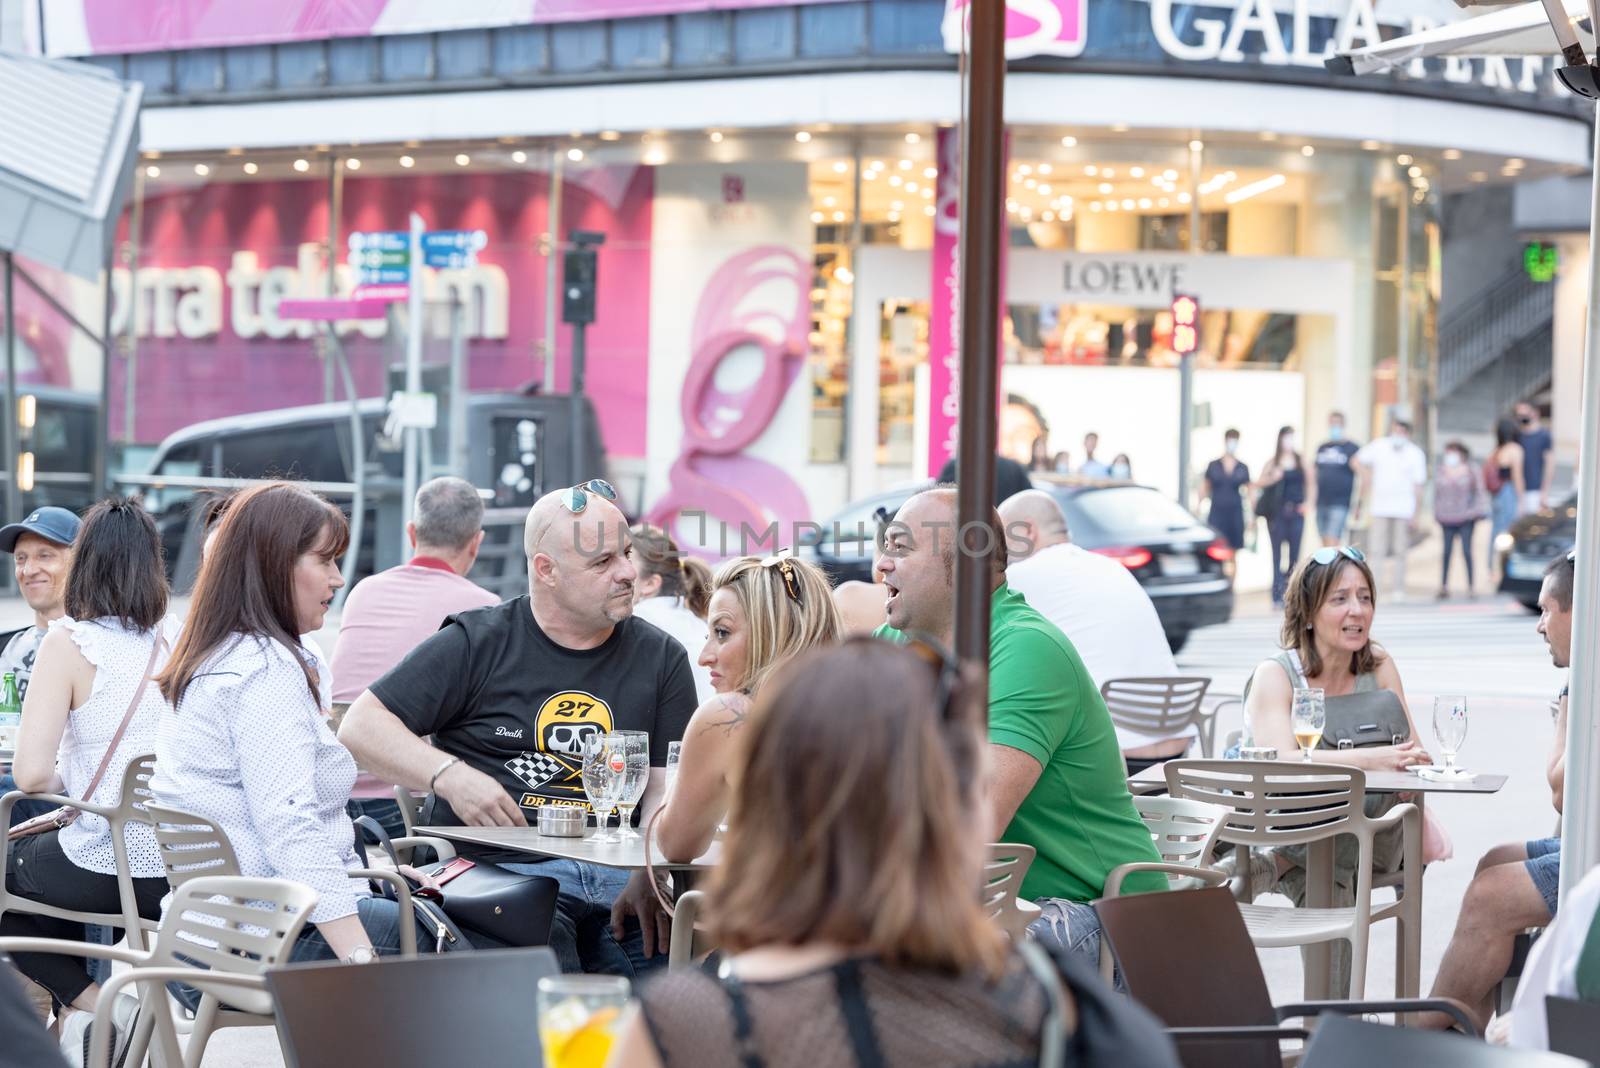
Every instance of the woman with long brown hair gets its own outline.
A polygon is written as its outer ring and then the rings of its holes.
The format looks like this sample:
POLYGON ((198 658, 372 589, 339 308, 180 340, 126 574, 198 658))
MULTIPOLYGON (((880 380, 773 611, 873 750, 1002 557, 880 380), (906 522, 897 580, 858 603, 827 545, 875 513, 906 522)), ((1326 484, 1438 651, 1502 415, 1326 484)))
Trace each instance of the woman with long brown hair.
POLYGON ((664 630, 681 644, 690 660, 695 680, 698 700, 703 703, 715 693, 708 669, 694 663, 708 635, 706 621, 712 589, 712 572, 705 562, 682 552, 670 534, 660 527, 639 523, 631 526, 632 561, 637 572, 634 588, 634 615, 664 630))
MULTIPOLYGON (((935 1064, 953 1067, 1037 1063, 1048 998, 1045 987, 981 907, 979 894, 990 818, 984 796, 983 686, 963 677, 933 648, 861 638, 795 657, 764 687, 740 739, 729 832, 708 895, 712 934, 726 955, 716 978, 697 968, 668 974, 642 987, 639 1011, 627 1025, 608 1063, 642 1068, 705 1068, 935 1064)), ((1083 1024, 1072 1063, 1089 1063, 1087 1030, 1123 1032, 1115 1063, 1131 1066, 1177 1064, 1157 1023, 1062 955, 1054 959, 1083 1024)))
POLYGON ((163 717, 156 743, 157 770, 150 786, 159 803, 205 816, 228 836, 245 876, 284 878, 308 884, 320 894, 310 924, 292 953, 293 960, 336 958, 364 963, 376 953, 398 952, 398 912, 395 902, 370 896, 345 873, 358 865, 346 804, 356 775, 355 761, 328 728, 328 665, 300 637, 320 629, 330 602, 343 583, 337 564, 349 541, 348 522, 335 506, 302 488, 282 482, 252 487, 230 500, 202 563, 183 635, 158 682, 172 707, 163 717))

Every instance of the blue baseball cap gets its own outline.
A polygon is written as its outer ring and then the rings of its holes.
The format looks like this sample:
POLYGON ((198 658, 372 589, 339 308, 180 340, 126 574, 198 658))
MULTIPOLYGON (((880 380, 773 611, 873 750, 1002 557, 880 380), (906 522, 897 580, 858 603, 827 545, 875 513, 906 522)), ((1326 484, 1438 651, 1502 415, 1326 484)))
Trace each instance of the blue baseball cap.
POLYGON ((47 506, 35 510, 22 522, 9 524, 0 529, 0 551, 8 553, 14 552, 17 540, 23 533, 30 533, 63 546, 71 546, 83 523, 76 514, 66 508, 47 506))

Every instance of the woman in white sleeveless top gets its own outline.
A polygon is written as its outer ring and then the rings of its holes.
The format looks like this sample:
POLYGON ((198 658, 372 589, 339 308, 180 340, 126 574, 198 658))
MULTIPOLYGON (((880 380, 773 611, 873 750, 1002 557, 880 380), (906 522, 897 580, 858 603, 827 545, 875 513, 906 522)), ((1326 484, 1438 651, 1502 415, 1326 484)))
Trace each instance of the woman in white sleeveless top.
MULTIPOLYGON (((100 805, 117 805, 125 769, 134 757, 153 752, 163 699, 157 685, 140 683, 163 666, 178 627, 167 614, 168 594, 159 535, 149 515, 138 504, 111 498, 90 509, 77 540, 65 597, 67 617, 53 623, 41 646, 25 702, 14 767, 18 787, 29 792, 63 793, 81 801, 126 715, 127 724, 89 800, 100 805)), ((111 832, 105 819, 85 813, 65 828, 11 842, 6 888, 20 896, 73 910, 115 914, 121 910, 111 832)), ((14 959, 21 972, 51 992, 69 1056, 80 1058, 99 991, 79 957, 19 953, 14 959)), ((125 830, 125 842, 140 915, 157 920, 168 886, 151 827, 135 824, 125 830)), ((20 912, 7 912, 0 920, 0 935, 82 940, 84 925, 20 912)))

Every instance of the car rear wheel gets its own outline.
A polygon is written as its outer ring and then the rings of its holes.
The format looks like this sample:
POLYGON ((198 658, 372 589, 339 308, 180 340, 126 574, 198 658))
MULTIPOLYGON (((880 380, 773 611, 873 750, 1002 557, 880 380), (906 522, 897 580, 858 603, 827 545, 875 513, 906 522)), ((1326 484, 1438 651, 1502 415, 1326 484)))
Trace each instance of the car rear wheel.
POLYGON ((1166 636, 1171 652, 1175 655, 1179 653, 1185 646, 1189 637, 1189 630, 1168 632, 1167 631, 1166 636))

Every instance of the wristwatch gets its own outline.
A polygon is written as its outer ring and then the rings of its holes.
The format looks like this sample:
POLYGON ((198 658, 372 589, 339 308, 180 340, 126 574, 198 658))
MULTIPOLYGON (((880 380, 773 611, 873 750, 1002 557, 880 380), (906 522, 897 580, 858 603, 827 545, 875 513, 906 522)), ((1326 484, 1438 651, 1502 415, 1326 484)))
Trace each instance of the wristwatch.
POLYGON ((353 948, 350 953, 346 956, 345 961, 352 964, 369 964, 377 959, 377 955, 372 945, 360 945, 353 948))

